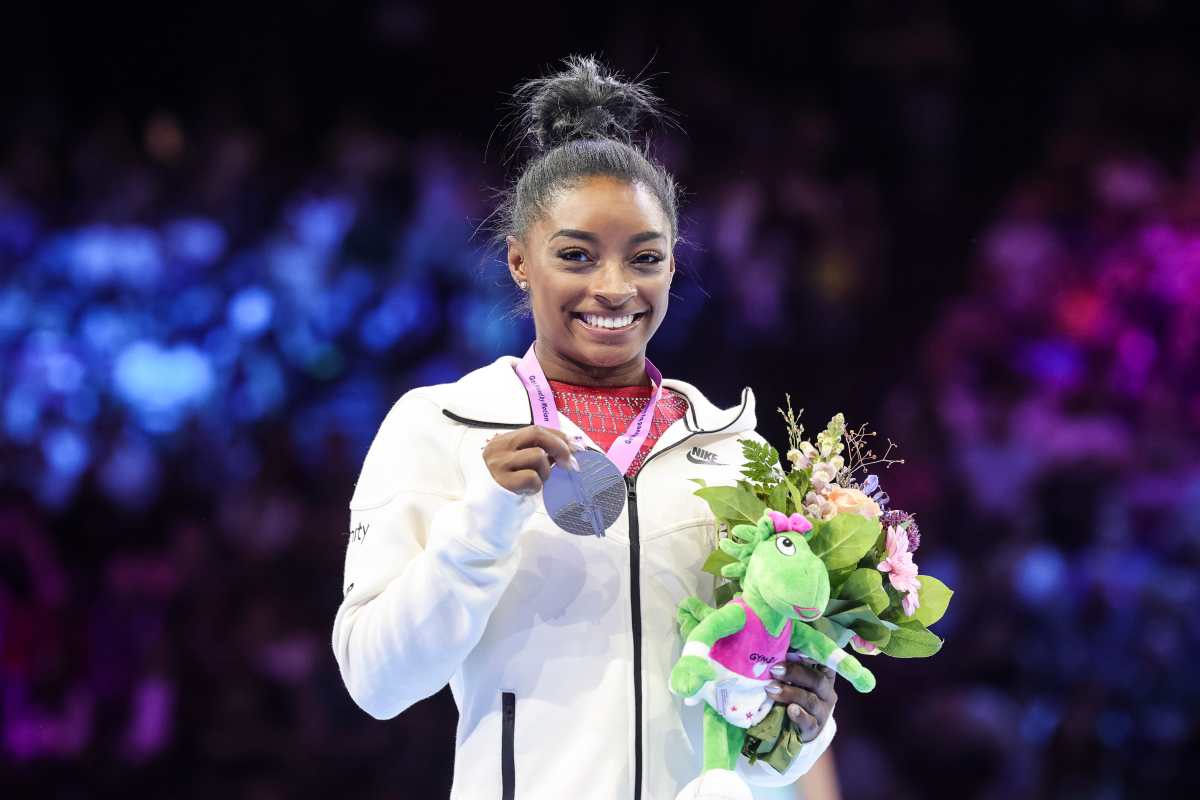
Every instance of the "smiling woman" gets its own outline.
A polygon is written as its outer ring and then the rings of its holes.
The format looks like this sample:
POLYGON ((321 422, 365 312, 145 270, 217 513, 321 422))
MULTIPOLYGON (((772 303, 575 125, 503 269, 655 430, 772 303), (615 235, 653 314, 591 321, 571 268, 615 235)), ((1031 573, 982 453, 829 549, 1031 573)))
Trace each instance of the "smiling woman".
POLYGON ((377 719, 388 719, 450 683, 459 712, 452 798, 699 798, 734 800, 773 797, 764 786, 788 786, 812 766, 834 737, 832 677, 793 661, 772 685, 805 744, 786 773, 740 758, 732 770, 709 770, 698 784, 704 718, 670 693, 669 674, 683 647, 675 616, 684 597, 713 601, 713 581, 700 569, 718 529, 692 480, 745 463, 739 437, 757 440, 753 391, 745 387, 740 405, 720 409, 693 384, 662 376, 645 352, 667 312, 678 233, 675 182, 633 139, 642 117, 662 116, 650 91, 618 79, 592 58, 571 57, 562 72, 518 87, 519 137, 537 150, 500 203, 495 239, 522 299, 518 309, 533 317, 537 336, 522 359, 508 354, 452 383, 415 387, 399 398, 375 435, 350 503, 350 529, 371 531, 347 543, 344 598, 334 622, 333 647, 347 689, 357 704, 377 719), (687 458, 686 441, 714 455, 712 463, 687 458), (587 482, 605 472, 602 491, 591 492, 587 482), (594 524, 564 524, 577 516, 594 524))
POLYGON ((592 58, 570 57, 564 72, 524 83, 513 93, 523 141, 532 143, 537 151, 497 208, 496 242, 507 248, 507 264, 514 281, 528 294, 519 309, 535 319, 539 356, 550 379, 610 386, 644 383, 644 349, 666 315, 670 285, 675 273, 674 248, 678 242, 677 185, 669 173, 632 142, 641 121, 647 117, 670 120, 658 107, 658 99, 644 86, 619 81, 592 58))
POLYGON ((668 235, 669 223, 656 197, 642 185, 603 175, 580 180, 573 188, 560 191, 546 209, 544 217, 529 227, 524 237, 508 236, 508 267, 518 285, 527 285, 537 333, 538 354, 550 379, 606 386, 636 385, 645 378, 644 357, 647 344, 667 313, 669 291, 675 268, 668 235))

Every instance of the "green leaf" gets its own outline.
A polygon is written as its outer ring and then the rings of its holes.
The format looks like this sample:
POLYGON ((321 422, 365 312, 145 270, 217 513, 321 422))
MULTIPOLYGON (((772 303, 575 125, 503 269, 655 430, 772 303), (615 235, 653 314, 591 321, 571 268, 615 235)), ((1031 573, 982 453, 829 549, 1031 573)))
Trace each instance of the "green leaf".
POLYGON ((838 647, 844 647, 849 641, 854 632, 848 628, 828 618, 822 617, 808 624, 834 641, 838 647))
POLYGON ((704 479, 698 478, 689 478, 689 480, 698 484, 702 487, 707 487, 707 483, 704 479))
POLYGON ((889 641, 892 632, 897 626, 879 619, 872 613, 862 613, 849 620, 839 617, 838 623, 850 629, 861 637, 881 647, 889 641))
POLYGON ((702 571, 721 577, 721 568, 731 563, 735 563, 738 559, 718 548, 711 552, 702 567, 702 571))
POLYGON ((788 476, 785 482, 794 506, 793 511, 803 513, 804 505, 804 498, 810 486, 810 480, 807 474, 802 472, 792 471, 788 476))
POLYGON ((780 481, 771 491, 766 507, 786 514, 786 506, 788 495, 788 487, 786 481, 780 481))
POLYGON ((831 598, 827 604, 822 616, 830 617, 847 610, 860 607, 865 607, 864 603, 848 600, 831 598))
POLYGON ((867 603, 876 615, 882 614, 889 604, 888 597, 883 587, 881 573, 876 569, 864 569, 860 568, 852 571, 842 584, 838 594, 838 598, 867 603))
POLYGON ((841 588, 849 577, 855 571, 855 567, 848 567, 840 570, 832 570, 828 571, 830 586, 830 595, 831 599, 837 598, 841 588))
POLYGON ((881 527, 879 522, 856 514, 839 513, 829 521, 817 521, 808 542, 813 552, 825 562, 827 569, 834 570, 856 565, 877 539, 881 527))
POLYGON ((940 620, 946 611, 951 598, 954 592, 940 580, 928 575, 919 575, 920 587, 918 594, 919 600, 919 607, 910 619, 914 619, 924 626, 928 627, 940 620))
POLYGON ((865 604, 860 603, 851 607, 839 610, 825 616, 830 619, 845 627, 850 627, 857 621, 865 620, 877 622, 878 618, 872 610, 865 604))
POLYGON ((739 589, 736 582, 727 581, 716 588, 714 592, 714 602, 717 607, 723 606, 730 601, 739 589))
POLYGON ((939 651, 944 641, 917 622, 902 622, 897 625, 888 642, 882 649, 884 653, 890 656, 900 658, 918 658, 931 656, 939 651))
POLYGON ((751 488, 748 492, 740 487, 715 486, 698 489, 693 493, 707 502, 716 517, 729 525, 744 524, 754 525, 765 509, 764 504, 757 497, 751 488))
POLYGON ((776 471, 779 465, 779 456, 777 450, 765 442, 760 442, 751 438, 738 439, 742 446, 744 461, 741 473, 754 482, 761 485, 772 484, 777 480, 776 471))
POLYGON ((839 601, 832 609, 833 613, 827 613, 825 618, 838 626, 849 629, 863 638, 881 646, 890 639, 891 632, 899 628, 897 624, 880 619, 870 607, 861 603, 848 607, 844 605, 847 601, 839 601))

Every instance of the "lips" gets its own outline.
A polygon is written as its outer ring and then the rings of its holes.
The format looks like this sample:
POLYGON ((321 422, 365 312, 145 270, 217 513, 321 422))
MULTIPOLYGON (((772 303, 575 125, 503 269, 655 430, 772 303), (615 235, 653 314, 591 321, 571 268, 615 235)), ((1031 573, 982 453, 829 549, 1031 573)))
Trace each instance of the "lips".
POLYGON ((816 608, 807 607, 793 606, 793 607, 801 618, 806 619, 814 619, 820 616, 820 610, 816 608))
MULTIPOLYGON (((572 315, 585 329, 594 334, 605 336, 619 335, 635 329, 642 319, 649 312, 643 311, 620 315, 622 317, 633 317, 629 324, 619 328, 609 328, 591 325, 584 317, 584 312, 576 312, 572 315)), ((614 315, 606 314, 604 315, 595 315, 614 320, 614 315)))

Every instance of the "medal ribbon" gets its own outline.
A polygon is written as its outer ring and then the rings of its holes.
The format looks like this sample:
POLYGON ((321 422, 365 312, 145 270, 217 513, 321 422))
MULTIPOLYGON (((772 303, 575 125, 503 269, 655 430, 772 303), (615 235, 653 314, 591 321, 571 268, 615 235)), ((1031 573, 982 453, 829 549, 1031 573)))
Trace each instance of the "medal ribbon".
MULTIPOLYGON (((613 442, 606 454, 623 475, 630 466, 649 434, 653 413, 662 392, 662 375, 647 356, 645 360, 646 373, 655 389, 646 405, 630 424, 625 433, 613 442)), ((514 368, 528 394, 535 424, 561 431, 558 412, 549 383, 535 354, 532 342, 523 359, 514 368)))

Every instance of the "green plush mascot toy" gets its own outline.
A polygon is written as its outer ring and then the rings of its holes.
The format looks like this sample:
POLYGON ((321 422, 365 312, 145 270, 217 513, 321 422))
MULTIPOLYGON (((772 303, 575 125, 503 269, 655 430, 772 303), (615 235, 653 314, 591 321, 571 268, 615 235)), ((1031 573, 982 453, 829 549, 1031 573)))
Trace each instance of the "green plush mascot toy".
POLYGON ((670 689, 691 706, 704 700, 704 771, 678 794, 676 800, 691 800, 702 797, 751 799, 750 789, 734 771, 747 731, 767 715, 774 703, 765 690, 771 680, 769 667, 784 660, 789 648, 830 667, 861 692, 871 692, 876 682, 871 672, 828 637, 807 624, 821 617, 830 596, 830 582, 824 562, 810 550, 807 539, 812 533, 812 524, 799 513, 788 516, 768 509, 755 525, 738 524, 718 546, 737 561, 722 568, 723 576, 740 580, 742 591, 719 609, 712 609, 694 596, 680 604, 680 621, 700 619, 687 634, 683 650, 670 675, 670 689))

